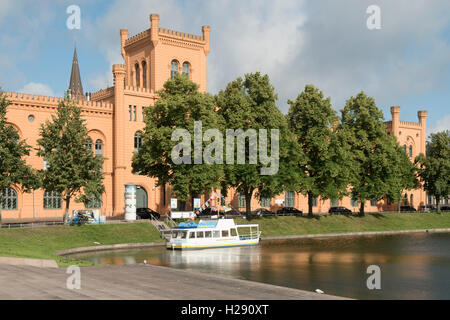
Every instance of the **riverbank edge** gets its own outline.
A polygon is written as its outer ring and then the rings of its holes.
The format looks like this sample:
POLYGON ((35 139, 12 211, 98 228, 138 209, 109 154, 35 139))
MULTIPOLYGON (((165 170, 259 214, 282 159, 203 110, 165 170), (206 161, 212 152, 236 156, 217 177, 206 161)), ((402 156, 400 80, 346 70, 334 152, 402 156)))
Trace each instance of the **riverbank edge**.
MULTIPOLYGON (((450 233, 450 228, 434 228, 432 229, 422 229, 402 230, 380 231, 347 232, 339 233, 306 234, 300 235, 291 235, 275 236, 261 237, 261 242, 268 242, 282 240, 308 239, 313 238, 342 237, 370 236, 375 235, 389 235, 415 233, 450 233)), ((112 244, 114 245, 102 245, 85 247, 81 247, 55 251, 55 255, 64 256, 79 253, 114 250, 117 249, 130 249, 150 247, 165 246, 167 242, 163 241, 158 242, 140 243, 112 244)))

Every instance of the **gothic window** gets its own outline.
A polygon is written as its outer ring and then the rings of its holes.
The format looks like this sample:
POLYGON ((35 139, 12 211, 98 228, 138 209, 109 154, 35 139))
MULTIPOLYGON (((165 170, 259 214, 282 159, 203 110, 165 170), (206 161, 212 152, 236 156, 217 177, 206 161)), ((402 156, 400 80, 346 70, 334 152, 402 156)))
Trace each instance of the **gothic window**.
POLYGON ((95 144, 95 155, 98 156, 102 156, 103 154, 103 144, 102 140, 97 140, 95 144))
POLYGON ((143 61, 142 64, 143 81, 143 88, 147 88, 147 68, 146 61, 143 61))
POLYGON ((137 112, 136 108, 138 107, 134 106, 133 109, 133 121, 136 121, 137 119, 137 112))
POLYGON ((133 120, 132 119, 132 107, 133 106, 129 105, 129 110, 128 108, 129 114, 129 121, 133 120))
POLYGON ((11 188, 7 188, 0 191, 0 209, 5 210, 17 210, 17 192, 13 189, 11 188))
POLYGON ((403 147, 404 151, 407 152, 407 146, 406 143, 403 147))
POLYGON ((189 77, 190 71, 190 64, 188 62, 184 62, 183 65, 183 71, 182 69, 183 75, 185 75, 189 77))
POLYGON ((260 199, 260 203, 261 207, 270 207, 271 198, 261 197, 260 199))
POLYGON ((410 194, 410 205, 413 206, 413 194, 410 194))
POLYGON ((238 207, 240 208, 244 208, 246 207, 245 202, 245 195, 241 193, 238 193, 238 207))
POLYGON ((140 87, 140 69, 139 64, 137 64, 135 65, 136 75, 136 87, 140 87))
POLYGON ((101 198, 99 199, 98 200, 95 196, 91 196, 87 203, 85 203, 85 208, 88 209, 98 209, 102 208, 102 202, 101 198))
POLYGON ((409 156, 412 157, 413 152, 413 148, 411 144, 409 147, 409 156))
POLYGON ((45 191, 44 196, 44 209, 61 209, 62 205, 62 199, 61 194, 55 191, 45 191))
POLYGON ((357 200, 353 198, 353 195, 351 198, 351 206, 353 207, 357 207, 358 205, 358 201, 357 200))
POLYGON ((177 73, 178 75, 178 62, 175 60, 174 59, 171 63, 171 78, 172 80, 177 73))
POLYGON ((141 148, 143 143, 142 139, 141 132, 136 132, 134 136, 134 148, 135 152, 138 152, 140 148, 141 148))
POLYGON ((89 137, 86 141, 86 147, 87 149, 92 151, 93 145, 93 143, 91 139, 89 137))

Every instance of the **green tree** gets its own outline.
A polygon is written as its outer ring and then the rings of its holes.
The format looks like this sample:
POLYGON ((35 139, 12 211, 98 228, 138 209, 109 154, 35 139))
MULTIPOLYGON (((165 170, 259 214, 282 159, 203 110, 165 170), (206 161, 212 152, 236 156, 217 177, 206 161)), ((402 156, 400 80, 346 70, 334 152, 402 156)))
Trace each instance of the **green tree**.
POLYGON ((47 167, 39 171, 42 181, 42 187, 47 191, 54 191, 61 194, 65 202, 65 222, 68 223, 70 202, 74 196, 77 202, 82 202, 86 203, 93 198, 100 199, 104 191, 102 167, 105 158, 98 156, 94 156, 92 148, 88 148, 86 143, 89 138, 85 120, 81 115, 82 109, 74 104, 71 100, 65 99, 58 106, 56 114, 52 116, 51 121, 47 120, 40 128, 40 137, 37 141, 38 145, 38 155, 46 159, 47 167))
POLYGON ((306 85, 304 91, 300 93, 295 101, 289 100, 290 108, 287 116, 289 125, 294 134, 306 157, 306 162, 296 169, 307 173, 306 177, 299 186, 299 191, 308 196, 308 214, 312 217, 313 199, 319 196, 326 199, 331 198, 337 199, 345 194, 350 180, 350 147, 347 140, 349 134, 337 127, 339 119, 331 105, 329 97, 325 99, 323 93, 312 85, 306 85))
POLYGON ((0 89, 0 225, 1 223, 1 211, 4 198, 4 190, 14 185, 20 186, 22 190, 27 192, 38 186, 38 180, 33 169, 27 165, 24 157, 29 155, 31 147, 24 141, 19 139, 19 135, 16 129, 7 122, 7 116, 6 118, 7 109, 10 104, 3 92, 0 89))
POLYGON ((418 155, 415 160, 415 163, 418 168, 418 174, 424 188, 428 194, 435 197, 437 204, 437 211, 440 212, 440 199, 446 199, 447 201, 450 193, 450 131, 446 130, 446 131, 436 133, 430 135, 430 140, 427 144, 426 153, 426 157, 422 154, 418 155))
POLYGON ((218 129, 220 133, 224 125, 222 119, 215 111, 214 97, 206 93, 202 93, 198 91, 199 86, 183 75, 176 75, 173 79, 169 79, 164 85, 163 89, 158 92, 159 98, 154 106, 145 108, 145 121, 146 125, 143 134, 143 145, 133 157, 132 165, 134 173, 157 178, 157 185, 170 184, 178 200, 185 201, 195 196, 218 188, 223 177, 223 170, 221 164, 215 163, 206 163, 202 160, 198 161, 203 155, 202 151, 208 144, 202 140, 201 133, 209 129, 218 129), (172 151, 179 143, 178 137, 171 139, 181 130, 187 133, 190 141, 183 141, 186 147, 183 151, 189 154, 182 154, 187 160, 179 164, 173 161, 172 151), (200 150, 196 149, 194 133, 200 134, 200 150), (196 126, 201 120, 202 130, 196 126))
POLYGON ((350 140, 352 161, 351 170, 351 191, 352 197, 360 202, 359 216, 364 216, 364 206, 366 200, 379 200, 387 196, 394 201, 400 199, 402 190, 416 188, 416 181, 414 171, 414 166, 398 143, 395 137, 387 134, 381 110, 377 107, 373 98, 366 96, 363 91, 355 97, 350 97, 342 111, 341 129, 347 132, 351 132, 350 140))
POLYGON ((246 214, 251 215, 251 199, 256 190, 257 198, 266 197, 270 198, 287 190, 294 190, 297 184, 305 174, 295 169, 304 161, 303 154, 287 124, 286 118, 277 107, 275 103, 277 97, 267 75, 263 76, 258 72, 251 74, 246 74, 244 80, 240 77, 228 84, 225 90, 221 90, 217 96, 218 111, 224 118, 227 130, 235 130, 242 129, 245 133, 252 129, 256 132, 267 132, 267 152, 270 146, 270 158, 276 162, 269 162, 259 155, 259 162, 251 154, 251 150, 256 148, 261 153, 261 135, 257 141, 252 141, 252 139, 237 141, 232 161, 225 166, 225 179, 222 188, 232 187, 245 196, 246 208, 246 214), (279 135, 278 139, 272 139, 272 129, 278 130, 279 135), (274 151, 275 140, 278 140, 279 145, 278 156, 274 151), (245 162, 240 164, 238 160, 240 156, 245 158, 245 162), (239 147, 244 151, 238 154, 239 147), (261 174, 268 169, 267 174, 261 174), (278 169, 273 171, 269 168, 278 169))

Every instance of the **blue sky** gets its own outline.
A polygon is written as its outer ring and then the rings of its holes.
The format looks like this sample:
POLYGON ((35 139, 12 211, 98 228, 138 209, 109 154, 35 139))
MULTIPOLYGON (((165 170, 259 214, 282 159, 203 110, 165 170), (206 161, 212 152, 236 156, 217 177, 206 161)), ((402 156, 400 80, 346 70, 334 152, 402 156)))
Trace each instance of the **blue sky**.
POLYGON ((235 78, 249 72, 260 71, 268 74, 279 96, 278 105, 284 113, 288 110, 287 100, 296 98, 306 84, 311 83, 320 88, 326 96, 331 96, 333 105, 339 111, 344 105, 346 99, 362 90, 374 98, 388 120, 390 105, 401 105, 400 119, 407 121, 417 121, 417 110, 428 110, 428 132, 450 129, 450 11, 450 2, 446 0, 421 1, 353 0, 332 1, 280 0, 219 1, 182 0, 78 1, 50 1, 0 0, 0 86, 5 90, 61 96, 68 87, 75 36, 84 90, 93 91, 112 85, 111 67, 112 63, 121 63, 119 30, 126 27, 132 35, 149 28, 149 13, 159 13, 161 27, 192 33, 201 34, 201 25, 211 25, 211 51, 208 57, 208 92, 215 93, 235 78), (366 8, 373 3, 380 6, 382 29, 369 31, 366 26, 366 8), (68 30, 66 8, 73 3, 81 7, 81 30, 68 30))

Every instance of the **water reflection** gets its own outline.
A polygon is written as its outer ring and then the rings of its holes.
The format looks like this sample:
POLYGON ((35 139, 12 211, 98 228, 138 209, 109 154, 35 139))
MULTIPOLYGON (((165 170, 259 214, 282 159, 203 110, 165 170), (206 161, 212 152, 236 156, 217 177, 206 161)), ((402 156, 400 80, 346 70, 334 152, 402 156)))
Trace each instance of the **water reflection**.
POLYGON ((136 250, 123 250, 77 255, 99 264, 110 264, 119 265, 141 263, 145 260, 150 264, 166 266, 183 269, 218 274, 243 279, 308 290, 322 289, 326 293, 362 299, 450 299, 450 234, 416 234, 412 235, 382 236, 357 238, 323 239, 313 239, 280 243, 263 243, 256 247, 242 247, 213 249, 190 251, 169 251, 164 247, 136 250), (382 273, 382 290, 368 290, 366 286, 367 274, 367 267, 373 264, 379 265, 382 273))

